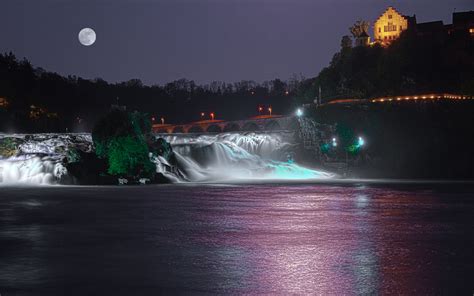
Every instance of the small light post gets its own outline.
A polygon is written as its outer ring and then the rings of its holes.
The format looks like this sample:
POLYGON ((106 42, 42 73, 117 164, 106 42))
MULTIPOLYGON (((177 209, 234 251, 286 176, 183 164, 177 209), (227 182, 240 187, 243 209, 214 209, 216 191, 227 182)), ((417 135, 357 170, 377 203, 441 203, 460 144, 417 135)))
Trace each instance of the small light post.
POLYGON ((204 112, 201 112, 201 120, 204 120, 205 114, 204 112))
POLYGON ((214 112, 212 112, 210 113, 211 121, 214 121, 215 116, 214 112))
POLYGON ((161 124, 164 125, 165 121, 164 117, 161 117, 161 124))
POLYGON ((301 117, 303 114, 303 110, 300 108, 299 107, 296 111, 296 115, 297 117, 301 117))
POLYGON ((272 106, 268 107, 268 110, 271 117, 272 115, 272 107, 270 107, 272 106))
POLYGON ((263 110, 263 107, 259 106, 258 108, 259 114, 260 116, 263 110))

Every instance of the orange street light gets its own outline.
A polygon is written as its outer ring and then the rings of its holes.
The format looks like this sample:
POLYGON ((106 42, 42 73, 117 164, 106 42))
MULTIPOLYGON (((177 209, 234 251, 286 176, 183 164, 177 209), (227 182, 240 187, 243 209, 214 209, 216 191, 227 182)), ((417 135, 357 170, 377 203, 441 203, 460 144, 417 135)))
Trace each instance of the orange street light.
POLYGON ((161 117, 161 124, 164 125, 165 121, 164 117, 161 117))
POLYGON ((269 107, 268 110, 271 117, 272 114, 272 107, 269 107))
POLYGON ((211 111, 210 116, 212 121, 214 121, 215 114, 212 112, 211 111))
POLYGON ((259 114, 260 115, 263 110, 263 107, 259 106, 258 108, 259 114))

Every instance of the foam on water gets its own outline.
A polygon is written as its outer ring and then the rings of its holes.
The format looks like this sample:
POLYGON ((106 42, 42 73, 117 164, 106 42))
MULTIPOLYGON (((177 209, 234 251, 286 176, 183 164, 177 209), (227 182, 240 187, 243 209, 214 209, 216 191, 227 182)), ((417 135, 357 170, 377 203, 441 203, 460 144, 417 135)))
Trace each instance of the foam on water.
MULTIPOLYGON (((167 160, 160 156, 151 156, 151 160, 156 164, 156 171, 172 182, 213 182, 249 179, 266 180, 293 180, 326 179, 331 178, 333 174, 304 167, 293 162, 292 155, 296 146, 289 138, 280 133, 252 133, 224 133, 212 135, 160 135, 171 143, 176 159, 176 166, 171 165, 167 160)), ((75 145, 91 145, 92 141, 90 135, 66 135, 45 134, 27 138, 22 135, 13 135, 8 137, 16 137, 25 140, 18 148, 18 156, 0 159, 0 184, 55 184, 67 179, 68 173, 62 161, 68 148, 75 145)))
POLYGON ((307 168, 294 163, 291 158, 283 161, 295 145, 289 142, 280 134, 242 133, 223 133, 214 135, 162 135, 172 146, 177 156, 178 165, 184 176, 190 181, 214 181, 240 179, 272 179, 281 180, 314 179, 327 179, 334 176, 329 173, 307 168))

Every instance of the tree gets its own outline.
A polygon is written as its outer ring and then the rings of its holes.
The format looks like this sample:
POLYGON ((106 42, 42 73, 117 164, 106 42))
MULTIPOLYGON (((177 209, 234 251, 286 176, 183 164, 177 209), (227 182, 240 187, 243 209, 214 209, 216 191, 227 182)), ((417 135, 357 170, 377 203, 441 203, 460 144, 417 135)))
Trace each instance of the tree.
POLYGON ((353 45, 351 37, 347 35, 346 35, 342 37, 341 43, 341 47, 343 50, 348 48, 352 48, 352 43, 353 45))
POLYGON ((354 37, 354 38, 358 38, 359 37, 364 33, 368 35, 369 35, 368 31, 370 26, 370 24, 368 21, 358 20, 354 25, 349 28, 350 31, 354 37))
POLYGON ((142 177, 151 177, 156 169, 154 164, 150 161, 148 148, 146 142, 129 135, 129 136, 114 137, 109 144, 107 157, 108 163, 108 173, 112 175, 127 177, 133 177, 137 178, 142 177))
POLYGON ((93 130, 92 136, 96 154, 100 158, 107 160, 108 166, 107 172, 112 175, 132 178, 136 180, 142 177, 151 177, 154 173, 155 169, 155 165, 150 161, 149 154, 148 140, 151 129, 151 124, 148 115, 137 112, 129 113, 119 110, 112 110, 97 122, 93 130))

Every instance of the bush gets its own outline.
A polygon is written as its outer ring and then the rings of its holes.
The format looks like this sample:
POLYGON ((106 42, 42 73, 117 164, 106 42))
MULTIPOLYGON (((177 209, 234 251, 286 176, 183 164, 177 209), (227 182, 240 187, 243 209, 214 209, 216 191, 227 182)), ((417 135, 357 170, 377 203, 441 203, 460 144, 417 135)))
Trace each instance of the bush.
POLYGON ((107 161, 108 165, 107 172, 112 175, 131 178, 137 180, 143 177, 152 177, 155 170, 155 165, 150 161, 149 154, 149 149, 147 142, 150 136, 151 128, 151 123, 146 114, 137 112, 129 113, 119 110, 113 110, 97 122, 93 130, 92 136, 95 148, 95 152, 98 157, 107 161))
POLYGON ((110 141, 108 152, 108 173, 112 175, 123 176, 131 176, 137 179, 140 177, 150 177, 155 172, 155 165, 150 161, 148 148, 145 142, 132 137, 133 136, 127 136, 123 137, 116 137, 110 141))

